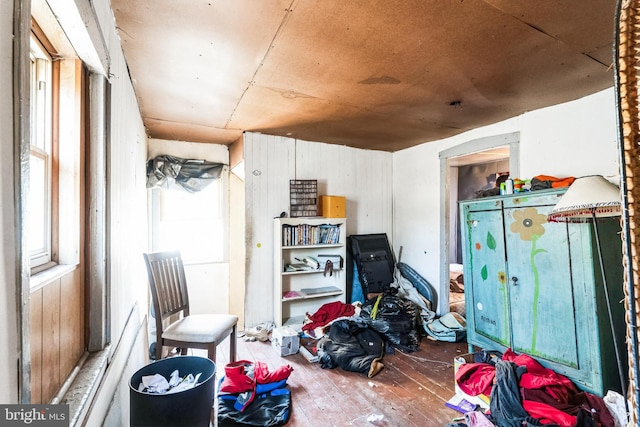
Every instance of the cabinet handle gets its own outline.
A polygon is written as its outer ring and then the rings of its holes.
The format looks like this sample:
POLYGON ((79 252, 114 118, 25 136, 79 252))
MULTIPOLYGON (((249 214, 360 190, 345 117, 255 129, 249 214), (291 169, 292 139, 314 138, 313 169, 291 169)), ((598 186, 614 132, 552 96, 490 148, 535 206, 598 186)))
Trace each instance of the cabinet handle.
POLYGON ((518 282, 518 278, 515 276, 514 275, 511 279, 512 283, 513 281, 513 286, 517 286, 518 282))

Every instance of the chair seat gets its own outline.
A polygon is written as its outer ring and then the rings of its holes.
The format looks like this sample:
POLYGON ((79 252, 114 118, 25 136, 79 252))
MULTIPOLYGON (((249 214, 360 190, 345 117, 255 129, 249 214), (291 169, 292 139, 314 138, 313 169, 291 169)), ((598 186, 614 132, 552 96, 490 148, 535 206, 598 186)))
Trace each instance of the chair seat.
POLYGON ((199 343, 209 343, 214 342, 218 343, 229 335, 233 327, 238 322, 238 317, 234 315, 220 314, 197 314, 187 316, 172 324, 163 331, 162 338, 169 340, 199 343))

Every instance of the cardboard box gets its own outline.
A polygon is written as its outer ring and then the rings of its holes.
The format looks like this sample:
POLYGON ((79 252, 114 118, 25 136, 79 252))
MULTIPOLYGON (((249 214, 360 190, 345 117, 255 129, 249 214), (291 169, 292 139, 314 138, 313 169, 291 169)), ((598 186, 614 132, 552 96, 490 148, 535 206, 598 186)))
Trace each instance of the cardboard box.
POLYGON ((296 332, 290 326, 284 326, 282 327, 276 328, 272 331, 271 342, 272 346, 280 356, 287 356, 299 352, 300 338, 296 332))
POLYGON ((319 197, 319 210, 322 216, 328 218, 346 218, 346 197, 342 196, 336 196, 324 195, 319 197))
POLYGON ((455 379, 458 369, 462 364, 467 363, 474 363, 474 359, 475 353, 466 353, 468 354, 463 354, 454 358, 454 386, 455 394, 462 397, 471 403, 478 405, 485 409, 489 409, 489 405, 490 399, 488 395, 482 394, 475 396, 471 396, 463 392, 459 387, 455 379))

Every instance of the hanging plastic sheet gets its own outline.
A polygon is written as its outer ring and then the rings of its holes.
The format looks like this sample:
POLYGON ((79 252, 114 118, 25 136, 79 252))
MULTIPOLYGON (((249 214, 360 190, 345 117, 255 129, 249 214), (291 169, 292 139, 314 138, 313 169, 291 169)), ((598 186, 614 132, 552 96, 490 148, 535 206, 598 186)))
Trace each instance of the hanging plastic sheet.
POLYGON ((147 188, 160 187, 168 189, 175 188, 180 188, 190 192, 197 192, 203 189, 207 186, 214 180, 219 179, 221 173, 224 165, 220 163, 209 162, 204 160, 192 159, 185 159, 168 155, 161 155, 147 161, 147 188))

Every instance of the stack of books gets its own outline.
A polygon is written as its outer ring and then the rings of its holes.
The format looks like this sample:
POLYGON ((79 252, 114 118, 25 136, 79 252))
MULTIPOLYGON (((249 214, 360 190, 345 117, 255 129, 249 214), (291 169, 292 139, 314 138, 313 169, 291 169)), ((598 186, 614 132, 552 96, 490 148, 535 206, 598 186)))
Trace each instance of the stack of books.
POLYGON ((312 225, 308 224, 292 225, 284 224, 282 232, 282 246, 303 246, 308 245, 335 244, 339 243, 340 235, 340 224, 332 224, 312 225))

